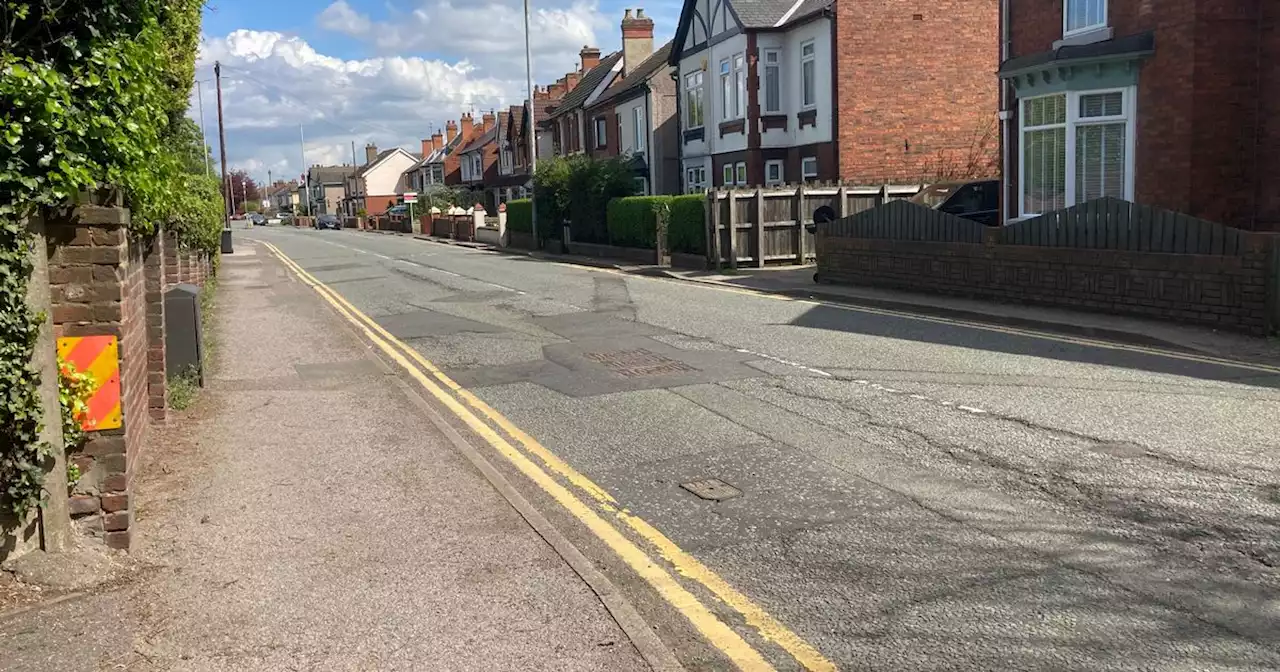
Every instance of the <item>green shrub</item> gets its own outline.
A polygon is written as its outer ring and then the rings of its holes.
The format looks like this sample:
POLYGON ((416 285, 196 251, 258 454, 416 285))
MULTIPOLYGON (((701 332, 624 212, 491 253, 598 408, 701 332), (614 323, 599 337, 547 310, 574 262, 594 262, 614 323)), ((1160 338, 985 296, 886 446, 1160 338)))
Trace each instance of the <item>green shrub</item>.
POLYGON ((698 194, 671 197, 670 206, 670 219, 668 231, 669 246, 672 252, 677 252, 702 255, 706 254, 705 208, 706 196, 698 194))
POLYGON ((606 217, 609 240, 609 244, 618 246, 651 249, 655 248, 655 208, 665 204, 669 205, 671 196, 633 196, 612 199, 608 204, 606 217))
POLYGON ((538 210, 539 234, 544 238, 559 234, 564 221, 568 220, 573 238, 583 242, 608 243, 607 204, 614 198, 633 195, 635 191, 635 177, 626 158, 593 159, 582 155, 559 157, 539 163, 534 179, 535 200, 538 210))
POLYGON ((509 231, 526 234, 532 234, 532 201, 529 199, 519 199, 507 202, 507 228, 509 231))

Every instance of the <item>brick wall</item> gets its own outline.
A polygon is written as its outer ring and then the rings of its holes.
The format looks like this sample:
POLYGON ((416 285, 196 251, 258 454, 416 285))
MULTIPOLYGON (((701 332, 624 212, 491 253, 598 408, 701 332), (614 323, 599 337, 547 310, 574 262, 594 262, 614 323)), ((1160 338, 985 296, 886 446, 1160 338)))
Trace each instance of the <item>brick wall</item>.
POLYGON ((910 181, 935 173, 937 165, 967 160, 976 141, 989 133, 991 142, 975 153, 990 165, 993 175, 998 169, 998 83, 994 73, 998 67, 999 0, 876 0, 872 2, 839 2, 835 3, 833 77, 839 122, 836 130, 839 177, 853 182, 910 181))
POLYGON ((1156 318, 1259 334, 1266 329, 1268 257, 1274 238, 1258 233, 1247 238, 1245 254, 1238 256, 1181 255, 1087 249, 1052 248, 995 244, 1000 230, 991 229, 986 244, 917 242, 832 237, 818 234, 818 271, 822 282, 883 287, 1156 318))
MULTIPOLYGON (((1134 200, 1244 229, 1280 232, 1280 192, 1270 185, 1280 166, 1280 71, 1273 65, 1280 56, 1280 5, 1254 0, 1108 0, 1109 24, 1118 38, 1151 30, 1155 35, 1155 52, 1143 65, 1138 80, 1134 200)), ((1030 0, 1011 3, 1011 55, 1017 57, 1051 50, 1054 41, 1062 38, 1063 0, 1030 0)), ((1018 157, 1016 131, 1011 144, 1012 156, 1018 157)), ((1017 167, 1009 172, 1016 181, 1017 167)))
POLYGON ((68 457, 84 474, 71 499, 71 509, 80 527, 91 534, 102 537, 109 547, 128 548, 131 517, 130 488, 134 464, 148 436, 150 420, 148 306, 145 253, 155 249, 129 240, 127 233, 129 211, 121 207, 81 206, 60 217, 49 218, 47 229, 50 250, 49 271, 52 299, 52 320, 56 336, 111 335, 118 337, 123 428, 91 432, 82 450, 68 457))

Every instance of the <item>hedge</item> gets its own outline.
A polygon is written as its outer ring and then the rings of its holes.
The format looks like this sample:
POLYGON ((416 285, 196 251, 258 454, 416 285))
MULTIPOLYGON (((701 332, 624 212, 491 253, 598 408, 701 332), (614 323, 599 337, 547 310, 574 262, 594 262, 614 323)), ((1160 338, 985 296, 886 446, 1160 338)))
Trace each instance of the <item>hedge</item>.
POLYGON ((706 254, 705 208, 706 196, 697 194, 670 197, 670 217, 668 231, 669 246, 672 252, 677 252, 702 255, 706 254))
POLYGON ((528 234, 532 234, 532 201, 528 199, 509 200, 506 204, 507 208, 507 230, 515 232, 528 234))
POLYGON ((672 200, 670 196, 634 196, 611 199, 608 204, 606 219, 610 245, 625 247, 651 249, 655 248, 655 208, 664 205, 669 205, 672 200))

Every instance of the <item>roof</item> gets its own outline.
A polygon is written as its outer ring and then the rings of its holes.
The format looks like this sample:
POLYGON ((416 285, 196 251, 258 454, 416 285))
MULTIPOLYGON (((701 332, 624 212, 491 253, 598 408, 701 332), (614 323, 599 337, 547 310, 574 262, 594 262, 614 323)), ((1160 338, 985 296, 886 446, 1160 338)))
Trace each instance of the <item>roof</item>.
MULTIPOLYGON (((835 0, 729 0, 730 9, 744 30, 758 30, 784 28, 800 21, 831 6, 835 0)), ((674 44, 681 45, 685 43, 697 0, 684 0, 683 6, 673 40, 674 44)), ((671 65, 677 65, 681 52, 681 48, 672 48, 667 62, 671 65)))
POLYGON ((1154 53, 1154 32, 1146 32, 1084 45, 1063 46, 1055 50, 1036 53, 1009 59, 1002 64, 998 72, 1001 76, 1010 77, 1027 70, 1050 64, 1063 65, 1072 62, 1088 62, 1126 56, 1139 56, 1154 53))
POLYGON ((458 147, 461 142, 461 135, 455 135, 453 139, 449 141, 439 150, 435 150, 423 159, 410 170, 417 169, 429 164, 439 163, 447 156, 451 154, 458 147))
POLYGON ((596 89, 605 78, 612 73, 613 68, 621 58, 622 54, 618 51, 612 53, 605 57, 580 80, 575 87, 560 100, 548 118, 554 118, 564 113, 580 107, 596 89))
POLYGON ((465 153, 476 150, 492 142, 497 138, 498 126, 496 123, 493 127, 474 139, 466 146, 459 151, 459 153, 465 153))
MULTIPOLYGON (((518 106, 511 106, 508 111, 508 117, 510 120, 505 129, 505 134, 510 135, 513 133, 513 129, 522 129, 524 122, 526 108, 522 105, 518 106)), ((518 134, 519 130, 514 131, 518 134)))
POLYGON ((352 166, 345 166, 312 166, 308 171, 308 178, 313 183, 327 184, 341 182, 345 181, 346 177, 355 173, 356 169, 352 166))
POLYGON ((668 42, 643 61, 621 80, 605 91, 598 100, 592 103, 593 107, 608 101, 626 97, 629 94, 641 90, 647 80, 662 69, 668 67, 667 62, 674 43, 668 42))
POLYGON ((371 161, 360 167, 353 173, 357 176, 361 176, 371 168, 376 165, 384 159, 400 149, 393 147, 393 148, 385 150, 376 155, 373 161, 371 161))

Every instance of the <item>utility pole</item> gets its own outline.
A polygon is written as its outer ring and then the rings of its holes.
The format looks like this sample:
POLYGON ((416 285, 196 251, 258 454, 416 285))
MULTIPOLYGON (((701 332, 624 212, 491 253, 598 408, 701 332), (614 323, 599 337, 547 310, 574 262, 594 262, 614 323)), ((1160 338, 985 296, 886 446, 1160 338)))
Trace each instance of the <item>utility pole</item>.
POLYGON ((300 147, 303 171, 304 171, 305 199, 305 211, 307 217, 312 215, 310 199, 309 170, 306 163, 305 154, 305 138, 302 124, 299 125, 300 139, 300 147))
POLYGON ((222 95, 220 75, 221 71, 220 62, 215 62, 214 70, 215 75, 218 119, 221 167, 224 198, 224 230, 230 230, 230 211, 226 208, 231 195, 227 167, 227 161, 225 131, 223 115, 222 95))
POLYGON ((210 150, 207 138, 205 116, 203 111, 202 88, 202 81, 198 80, 196 81, 198 96, 199 110, 201 118, 202 143, 204 147, 206 158, 205 164, 206 170, 206 176, 210 176, 211 166, 211 162, 209 154, 210 150))
MULTIPOLYGON (((525 115, 529 128, 528 146, 529 162, 529 173, 531 186, 536 168, 537 160, 536 131, 536 107, 534 101, 530 37, 530 13, 529 0, 524 0, 523 4, 524 14, 524 24, 526 48, 526 72, 529 112, 525 115)), ((534 195, 534 191, 530 189, 531 223, 532 235, 535 247, 539 244, 538 232, 537 207, 534 195)))

